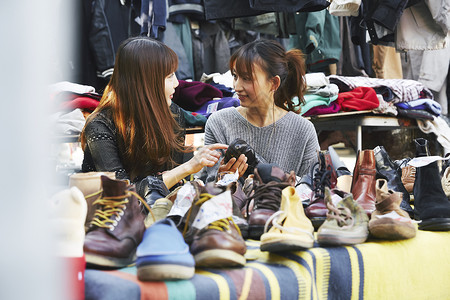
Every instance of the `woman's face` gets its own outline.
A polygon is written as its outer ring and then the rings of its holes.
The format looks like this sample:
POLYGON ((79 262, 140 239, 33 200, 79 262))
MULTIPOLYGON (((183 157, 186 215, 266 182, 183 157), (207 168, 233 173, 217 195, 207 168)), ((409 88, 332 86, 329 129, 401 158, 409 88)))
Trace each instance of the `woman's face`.
POLYGON ((174 92, 175 92, 175 89, 179 84, 178 80, 175 74, 176 73, 170 73, 165 79, 165 97, 169 106, 171 105, 174 92))
POLYGON ((261 106, 272 105, 273 101, 273 86, 272 82, 268 79, 266 74, 258 64, 255 64, 253 70, 253 80, 244 76, 240 76, 237 74, 235 69, 233 69, 233 86, 241 102, 241 106, 246 107, 256 107, 261 106))

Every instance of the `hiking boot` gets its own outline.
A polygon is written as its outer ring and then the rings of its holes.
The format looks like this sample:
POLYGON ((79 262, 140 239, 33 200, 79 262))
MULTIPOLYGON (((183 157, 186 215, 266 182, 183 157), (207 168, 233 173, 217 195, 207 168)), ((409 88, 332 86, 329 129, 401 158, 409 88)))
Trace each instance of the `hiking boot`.
MULTIPOLYGON (((419 227, 420 230, 440 231, 446 231, 450 230, 450 202, 444 192, 442 186, 438 166, 436 161, 434 161, 425 166, 417 167, 415 181, 413 190, 414 196, 414 216, 416 220, 421 220, 419 227)), ((416 157, 428 156, 429 152, 427 139, 419 138, 415 139, 416 157)))
POLYGON ((266 222, 270 217, 273 214, 279 210, 281 199, 281 193, 284 188, 288 186, 295 186, 295 180, 296 180, 294 172, 289 175, 277 166, 272 164, 259 164, 254 172, 253 185, 253 193, 247 201, 247 211, 249 230, 248 235, 250 239, 254 239, 258 240, 263 233, 266 222), (253 208, 250 213, 250 207, 253 199, 253 208))
POLYGON ((135 252, 137 247, 141 241, 145 229, 144 220, 146 216, 144 205, 151 213, 151 210, 143 199, 136 193, 133 185, 129 185, 127 180, 117 180, 111 179, 106 176, 101 176, 102 186, 102 196, 93 203, 97 208, 87 231, 84 243, 84 251, 88 266, 96 268, 121 268, 129 265, 133 263, 135 259, 135 252))
POLYGON ((112 179, 115 179, 115 172, 86 172, 84 173, 77 173, 70 175, 69 180, 69 187, 77 187, 83 194, 86 200, 87 204, 87 213, 85 223, 85 231, 87 231, 89 224, 93 217, 96 209, 93 205, 94 201, 101 197, 102 189, 101 175, 106 176, 112 179))
POLYGON ((376 170, 376 165, 375 158, 373 150, 363 150, 358 153, 353 173, 352 186, 351 191, 353 198, 366 212, 370 218, 370 214, 375 210, 376 190, 375 192, 376 170))
POLYGON ((289 186, 282 190, 282 198, 280 208, 280 210, 272 215, 267 222, 265 227, 264 234, 262 234, 260 247, 261 251, 268 251, 272 252, 285 251, 295 251, 307 249, 313 247, 314 241, 314 228, 309 218, 305 215, 302 203, 294 187, 289 186), (267 232, 267 228, 270 223, 273 225, 267 232))
POLYGON ((336 187, 337 180, 337 176, 336 171, 333 166, 330 155, 328 151, 318 151, 318 163, 319 167, 315 171, 313 179, 313 192, 310 204, 306 207, 305 212, 306 216, 311 220, 315 230, 317 230, 320 226, 325 221, 328 210, 325 204, 324 195, 325 187, 332 189, 336 187))
POLYGON ((195 262, 193 257, 189 250, 189 246, 185 242, 181 234, 172 220, 165 218, 156 222, 145 231, 143 239, 137 248, 137 258, 136 262, 137 274, 138 279, 142 281, 167 280, 189 279, 193 277, 195 272, 195 262))
POLYGON ((317 235, 317 241, 322 245, 351 245, 365 242, 368 236, 368 217, 361 205, 354 201, 351 193, 346 193, 337 189, 331 190, 329 188, 325 188, 325 202, 329 210, 327 214, 327 219, 318 230, 317 235))
POLYGON ((413 238, 416 235, 417 227, 413 222, 407 212, 400 208, 400 204, 402 200, 401 192, 396 192, 388 188, 387 180, 383 179, 378 179, 376 182, 376 210, 371 214, 371 218, 369 222, 369 231, 372 236, 382 239, 397 240, 413 238))
POLYGON ((374 148, 374 154, 376 162, 376 170, 383 176, 387 179, 388 189, 402 193, 402 201, 400 207, 407 212, 412 216, 413 210, 409 203, 410 199, 409 193, 406 189, 402 182, 402 173, 400 168, 399 168, 393 163, 384 147, 382 146, 378 146, 374 148))
POLYGON ((230 217, 212 222, 207 226, 196 233, 189 249, 194 256, 195 262, 197 267, 211 267, 215 268, 220 267, 227 267, 242 266, 245 264, 246 260, 244 256, 246 252, 246 245, 238 227, 230 215, 230 217))

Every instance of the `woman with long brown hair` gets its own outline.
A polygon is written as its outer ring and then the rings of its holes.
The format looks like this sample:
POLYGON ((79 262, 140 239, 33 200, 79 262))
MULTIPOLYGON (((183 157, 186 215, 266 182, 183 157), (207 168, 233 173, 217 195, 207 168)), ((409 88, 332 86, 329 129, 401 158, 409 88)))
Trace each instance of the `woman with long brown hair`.
POLYGON ((227 145, 221 144, 209 145, 201 148, 191 159, 183 164, 181 160, 182 154, 193 150, 184 145, 184 138, 180 135, 181 129, 173 112, 178 108, 171 100, 178 84, 175 72, 178 66, 178 59, 174 51, 162 43, 147 37, 136 37, 128 39, 121 44, 117 52, 113 74, 109 83, 97 108, 89 117, 81 135, 81 141, 84 151, 83 172, 96 171, 104 171, 115 172, 118 179, 129 179, 138 185, 149 176, 156 177, 169 189, 175 185, 182 179, 201 170, 205 166, 213 166, 221 155, 216 149, 226 149, 227 145))

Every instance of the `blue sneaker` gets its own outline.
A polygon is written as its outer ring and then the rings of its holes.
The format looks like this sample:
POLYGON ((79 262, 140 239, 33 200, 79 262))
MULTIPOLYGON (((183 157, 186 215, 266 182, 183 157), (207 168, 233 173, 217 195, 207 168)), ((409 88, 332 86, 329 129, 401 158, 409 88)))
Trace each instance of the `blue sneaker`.
POLYGON ((156 222, 145 231, 143 239, 137 248, 137 258, 136 263, 138 280, 144 281, 171 280, 182 279, 189 279, 193 277, 195 272, 195 261, 182 235, 177 228, 174 222, 170 219, 166 218, 156 222))

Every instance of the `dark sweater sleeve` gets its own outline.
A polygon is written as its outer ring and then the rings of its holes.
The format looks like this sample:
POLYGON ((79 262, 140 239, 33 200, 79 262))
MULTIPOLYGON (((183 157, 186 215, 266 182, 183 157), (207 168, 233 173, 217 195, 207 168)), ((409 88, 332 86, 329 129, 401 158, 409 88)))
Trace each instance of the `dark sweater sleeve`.
MULTIPOLYGON (((85 152, 88 152, 87 157, 91 159, 95 169, 95 171, 115 172, 118 179, 130 179, 122 163, 115 135, 111 128, 109 128, 105 123, 95 120, 86 124, 85 132, 87 145, 85 152)), ((86 160, 85 164, 90 164, 86 160)))

